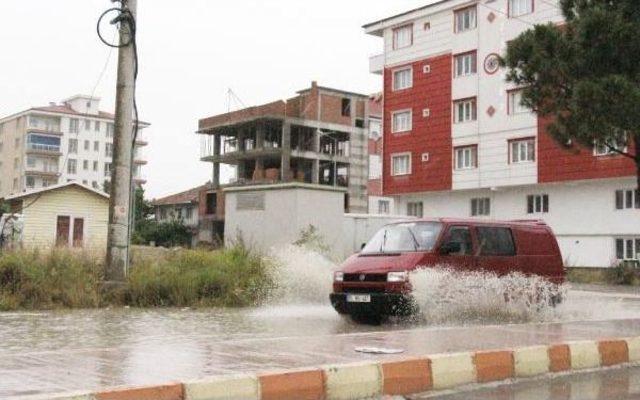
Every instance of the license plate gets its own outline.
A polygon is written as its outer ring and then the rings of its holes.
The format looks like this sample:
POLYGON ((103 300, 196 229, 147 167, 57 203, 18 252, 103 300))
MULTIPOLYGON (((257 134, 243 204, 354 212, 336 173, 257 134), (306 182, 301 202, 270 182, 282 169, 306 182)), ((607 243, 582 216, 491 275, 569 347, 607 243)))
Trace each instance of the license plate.
POLYGON ((367 303, 371 302, 371 296, 368 294, 348 294, 347 297, 347 302, 360 303, 367 303))

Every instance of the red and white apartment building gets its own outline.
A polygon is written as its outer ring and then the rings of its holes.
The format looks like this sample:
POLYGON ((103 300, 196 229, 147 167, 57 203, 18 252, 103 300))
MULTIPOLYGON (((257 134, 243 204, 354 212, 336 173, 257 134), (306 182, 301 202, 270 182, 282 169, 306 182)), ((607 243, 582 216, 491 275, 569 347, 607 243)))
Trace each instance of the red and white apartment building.
POLYGON ((608 267, 617 264, 620 259, 640 259, 640 196, 635 189, 635 169, 632 161, 598 146, 586 149, 575 145, 568 150, 555 142, 545 129, 549 122, 520 105, 520 90, 505 80, 505 71, 498 66, 498 55, 503 54, 508 42, 537 23, 563 23, 557 0, 442 0, 437 2, 365 25, 365 33, 383 38, 385 52, 370 59, 370 70, 383 76, 383 153, 382 194, 394 199, 391 213, 415 216, 440 216, 506 219, 542 219, 552 227, 558 238, 567 266, 608 267))

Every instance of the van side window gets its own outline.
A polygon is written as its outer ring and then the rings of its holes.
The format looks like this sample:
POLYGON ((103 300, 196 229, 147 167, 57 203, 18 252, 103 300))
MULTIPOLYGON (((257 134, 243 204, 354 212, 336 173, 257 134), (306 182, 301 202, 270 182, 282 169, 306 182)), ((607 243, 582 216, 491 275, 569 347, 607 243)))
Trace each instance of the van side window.
POLYGON ((450 253, 450 255, 472 255, 473 251, 473 246, 470 232, 469 227, 463 226, 451 226, 448 231, 446 238, 445 243, 451 242, 460 243, 460 251, 455 253, 450 253))
POLYGON ((516 252, 512 233, 510 228, 498 227, 477 227, 479 246, 479 253, 483 256, 514 256, 516 252))

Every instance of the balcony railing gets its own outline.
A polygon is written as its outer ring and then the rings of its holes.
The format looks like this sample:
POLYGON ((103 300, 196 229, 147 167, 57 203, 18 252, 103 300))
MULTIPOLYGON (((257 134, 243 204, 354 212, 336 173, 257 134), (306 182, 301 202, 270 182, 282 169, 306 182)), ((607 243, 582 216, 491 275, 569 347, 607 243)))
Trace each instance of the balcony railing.
POLYGON ((56 153, 60 152, 60 146, 53 145, 49 145, 34 143, 28 143, 27 145, 27 149, 37 151, 52 152, 56 152, 56 153))

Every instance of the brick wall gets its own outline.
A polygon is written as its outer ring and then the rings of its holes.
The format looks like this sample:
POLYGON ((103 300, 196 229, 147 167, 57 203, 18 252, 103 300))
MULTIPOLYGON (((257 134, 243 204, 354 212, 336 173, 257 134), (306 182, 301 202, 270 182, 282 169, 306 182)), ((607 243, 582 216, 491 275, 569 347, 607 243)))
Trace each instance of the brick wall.
POLYGON ((452 121, 452 80, 451 76, 452 66, 452 56, 448 54, 412 63, 413 69, 413 87, 402 91, 392 92, 392 69, 386 69, 384 75, 384 153, 383 166, 384 194, 389 195, 427 191, 450 190, 452 185, 452 141, 451 137, 452 121), (413 113, 412 132, 395 134, 391 130, 391 116, 393 111, 411 108, 413 113), (410 175, 398 176, 391 176, 391 154, 405 152, 412 152, 412 171, 410 175), (422 153, 429 153, 429 162, 421 162, 422 153), (430 73, 423 73, 423 67, 428 63, 432 69, 430 73), (424 108, 430 108, 430 117, 423 117, 424 108))

